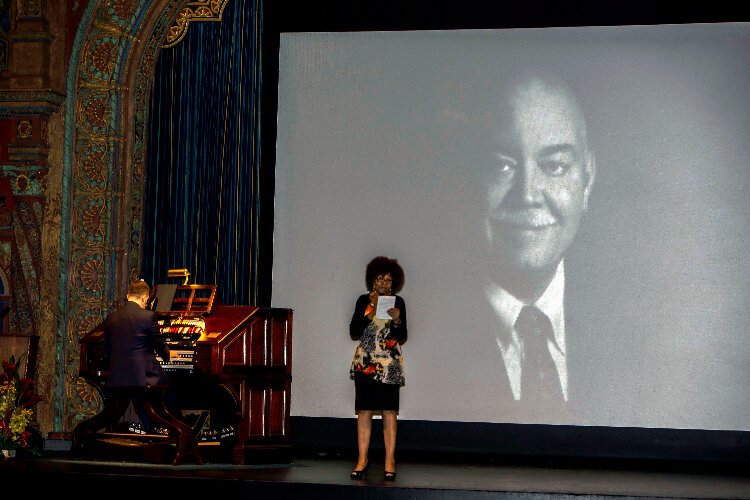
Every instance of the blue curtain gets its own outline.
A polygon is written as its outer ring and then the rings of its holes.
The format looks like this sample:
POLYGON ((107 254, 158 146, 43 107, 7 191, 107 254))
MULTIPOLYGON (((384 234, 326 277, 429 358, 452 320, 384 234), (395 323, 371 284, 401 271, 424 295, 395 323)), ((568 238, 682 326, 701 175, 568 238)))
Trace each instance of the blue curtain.
POLYGON ((226 304, 255 305, 258 298, 258 224, 260 216, 260 76, 262 9, 260 0, 229 0, 220 22, 192 22, 182 42, 172 48, 162 49, 157 63, 150 105, 144 215, 143 278, 152 284, 167 283, 167 269, 186 268, 191 272, 190 283, 217 285, 217 299, 226 304))

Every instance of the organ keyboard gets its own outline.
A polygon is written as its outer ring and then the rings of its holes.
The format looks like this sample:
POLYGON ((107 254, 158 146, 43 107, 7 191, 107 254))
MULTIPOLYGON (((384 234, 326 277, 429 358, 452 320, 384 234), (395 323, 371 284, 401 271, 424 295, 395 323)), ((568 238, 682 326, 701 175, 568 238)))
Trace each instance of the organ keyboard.
POLYGON ((201 317, 181 317, 173 318, 169 317, 158 321, 160 332, 170 353, 169 361, 165 361, 157 356, 163 369, 169 374, 182 373, 194 373, 194 359, 198 339, 205 334, 205 319, 201 317))

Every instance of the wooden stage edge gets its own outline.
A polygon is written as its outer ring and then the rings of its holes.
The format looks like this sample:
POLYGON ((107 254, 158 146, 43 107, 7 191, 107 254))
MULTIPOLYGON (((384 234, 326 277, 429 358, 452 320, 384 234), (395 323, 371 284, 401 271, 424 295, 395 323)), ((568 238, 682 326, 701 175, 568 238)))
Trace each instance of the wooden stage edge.
POLYGON ((400 459, 396 482, 384 482, 382 457, 374 452, 366 480, 354 481, 348 478, 354 458, 337 454, 296 453, 292 463, 243 465, 207 462, 200 466, 189 462, 176 466, 132 461, 83 459, 72 457, 62 441, 46 446, 41 456, 22 456, 0 460, 0 480, 5 494, 29 492, 32 485, 45 484, 57 491, 140 492, 150 495, 159 495, 234 494, 251 495, 255 498, 356 499, 478 499, 501 498, 536 499, 713 498, 750 499, 750 472, 741 469, 651 468, 645 463, 628 468, 606 464, 522 463, 508 461, 489 463, 436 461, 430 456, 407 454, 400 459))

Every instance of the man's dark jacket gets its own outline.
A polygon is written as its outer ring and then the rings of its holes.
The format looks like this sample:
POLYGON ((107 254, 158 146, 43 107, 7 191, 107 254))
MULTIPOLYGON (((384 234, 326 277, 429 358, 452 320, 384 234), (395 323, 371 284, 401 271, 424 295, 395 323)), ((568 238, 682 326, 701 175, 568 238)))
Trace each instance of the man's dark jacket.
POLYGON ((136 302, 130 301, 112 313, 105 321, 105 350, 110 360, 107 387, 142 387, 168 383, 168 379, 155 355, 157 352, 166 362, 170 357, 160 337, 156 312, 141 308, 136 302))

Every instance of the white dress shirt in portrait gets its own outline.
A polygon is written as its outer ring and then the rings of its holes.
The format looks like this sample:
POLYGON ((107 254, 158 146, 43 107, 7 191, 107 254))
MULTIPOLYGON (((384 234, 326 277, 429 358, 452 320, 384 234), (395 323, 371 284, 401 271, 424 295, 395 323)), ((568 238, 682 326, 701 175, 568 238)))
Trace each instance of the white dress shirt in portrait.
MULTIPOLYGON (((515 400, 522 400, 521 387, 521 361, 523 357, 523 345, 514 327, 517 318, 524 304, 496 283, 491 282, 486 285, 485 292, 501 326, 501 330, 495 333, 496 341, 503 359, 513 395, 515 400)), ((547 315, 552 325, 554 334, 554 341, 548 340, 547 345, 556 368, 561 386, 564 400, 568 402, 568 377, 566 361, 564 299, 565 280, 564 275, 564 263, 561 261, 552 280, 540 298, 533 304, 547 315)))

